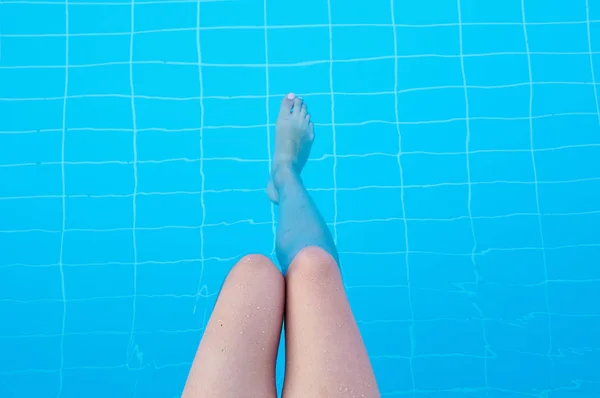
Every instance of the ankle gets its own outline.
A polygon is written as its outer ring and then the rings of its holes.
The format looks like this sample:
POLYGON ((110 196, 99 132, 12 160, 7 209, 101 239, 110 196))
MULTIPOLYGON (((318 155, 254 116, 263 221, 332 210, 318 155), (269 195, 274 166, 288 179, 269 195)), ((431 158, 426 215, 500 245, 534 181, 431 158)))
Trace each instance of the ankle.
POLYGON ((274 186, 278 190, 287 182, 298 177, 292 165, 288 164, 280 163, 282 164, 274 164, 272 170, 272 178, 274 186))

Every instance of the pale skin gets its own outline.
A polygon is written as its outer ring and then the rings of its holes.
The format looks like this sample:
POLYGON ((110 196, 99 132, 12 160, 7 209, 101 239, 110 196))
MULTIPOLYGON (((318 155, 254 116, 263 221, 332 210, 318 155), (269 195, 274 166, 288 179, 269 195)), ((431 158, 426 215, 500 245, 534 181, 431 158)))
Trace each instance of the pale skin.
POLYGON ((313 127, 305 102, 293 94, 288 94, 282 101, 276 127, 276 140, 272 174, 267 190, 270 199, 279 206, 279 224, 277 234, 277 257, 283 270, 283 274, 268 258, 260 255, 249 255, 240 260, 228 274, 196 354, 183 394, 183 398, 276 398, 275 365, 283 319, 286 324, 286 365, 283 398, 359 397, 372 398, 380 396, 370 362, 357 325, 349 305, 342 281, 336 249, 329 231, 321 215, 304 187, 300 174, 308 158, 314 137, 313 127))

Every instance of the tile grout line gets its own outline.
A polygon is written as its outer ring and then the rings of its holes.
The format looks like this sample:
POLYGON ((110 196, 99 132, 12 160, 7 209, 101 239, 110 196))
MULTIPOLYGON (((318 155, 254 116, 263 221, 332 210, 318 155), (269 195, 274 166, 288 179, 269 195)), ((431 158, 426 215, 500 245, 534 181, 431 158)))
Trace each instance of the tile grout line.
MULTIPOLYGON (((230 26, 190 27, 174 28, 154 29, 135 31, 133 35, 139 35, 159 33, 186 32, 198 30, 209 31, 238 30, 260 30, 264 29, 263 25, 232 25, 230 26)), ((385 27, 412 29, 441 28, 444 27, 457 27, 458 23, 416 24, 388 24, 366 23, 350 24, 352 23, 342 23, 340 24, 331 24, 332 27, 341 28, 351 28, 355 27, 362 28, 380 28, 385 27)), ((322 29, 327 28, 330 24, 298 24, 294 25, 274 25, 265 27, 269 30, 314 29, 322 29)), ((558 21, 536 22, 527 22, 526 25, 531 26, 583 25, 587 23, 586 19, 581 21, 558 21)), ((120 32, 90 32, 72 33, 70 37, 119 36, 127 36, 131 33, 127 31, 120 32)), ((462 26, 470 26, 474 27, 483 26, 521 26, 522 22, 463 22, 462 26)), ((32 34, 22 33, 12 33, 4 36, 8 38, 35 37, 64 37, 63 33, 36 33, 32 34)), ((47 2, 26 2, 4 1, 3 4, 33 4, 37 5, 48 4, 47 2)), ((110 5, 110 3, 94 3, 78 2, 70 4, 73 6, 110 5)), ((140 6, 156 4, 161 4, 161 2, 150 2, 140 1, 135 3, 140 6)), ((125 2, 112 5, 126 6, 130 3, 125 2)), ((600 22, 600 20, 590 20, 589 22, 595 24, 600 22)), ((57 2, 49 4, 60 5, 64 5, 64 2, 57 2)), ((175 4, 179 1, 167 1, 168 4, 175 4)), ((190 0, 185 3, 196 3, 196 0, 190 0)))
POLYGON ((468 194, 467 203, 467 209, 473 243, 471 254, 471 260, 473 267, 475 282, 475 299, 472 304, 475 309, 481 316, 481 331, 484 344, 483 352, 484 368, 485 392, 486 397, 489 395, 488 356, 491 350, 487 336, 483 312, 476 300, 479 294, 481 277, 475 254, 477 250, 477 240, 472 213, 472 191, 470 161, 470 154, 471 124, 469 110, 469 99, 466 73, 463 54, 463 36, 462 13, 461 0, 457 0, 457 9, 459 41, 460 63, 462 80, 464 87, 465 113, 466 137, 465 144, 468 194))
POLYGON ((336 246, 338 242, 337 225, 338 210, 337 191, 337 154, 335 114, 335 98, 333 84, 333 41, 331 7, 331 0, 327 0, 328 25, 329 39, 329 80, 330 92, 331 110, 332 144, 333 168, 333 203, 334 207, 333 224, 333 239, 336 246))
MULTIPOLYGON (((199 138, 199 149, 200 153, 199 166, 199 171, 201 180, 200 195, 200 203, 202 211, 202 218, 200 228, 200 256, 201 260, 200 269, 200 274, 198 282, 198 294, 207 289, 202 284, 204 276, 205 265, 204 236, 204 230, 206 219, 206 208, 204 195, 205 191, 204 154, 204 120, 205 112, 203 96, 204 94, 204 89, 202 69, 202 58, 200 34, 200 29, 196 29, 196 48, 198 68, 199 94, 200 119, 199 138)), ((196 6, 197 10, 196 21, 198 27, 200 26, 201 4, 201 0, 196 0, 196 6)), ((193 313, 196 313, 200 295, 196 301, 193 308, 193 313)), ((206 317, 206 312, 207 308, 205 307, 203 322, 203 327, 205 327, 206 317)))
POLYGON ((411 323, 409 327, 410 347, 410 357, 409 364, 413 398, 416 396, 416 384, 414 372, 414 361, 416 344, 414 307, 413 307, 410 270, 409 261, 409 251, 408 224, 406 218, 405 200, 404 191, 404 175, 401 161, 402 151, 402 139, 399 121, 399 111, 398 88, 399 76, 397 53, 397 34, 395 24, 395 13, 394 0, 390 0, 391 21, 393 26, 394 65, 394 104, 396 127, 398 138, 398 147, 397 160, 399 172, 400 186, 400 198, 403 222, 404 226, 405 261, 409 311, 410 311, 411 323))
POLYGON ((62 215, 59 255, 59 269, 61 285, 61 292, 63 304, 63 313, 61 325, 60 355, 59 387, 58 389, 57 398, 61 397, 63 390, 65 361, 64 348, 67 306, 65 278, 64 265, 64 242, 66 226, 66 192, 65 169, 64 160, 65 162, 65 146, 67 127, 67 120, 66 116, 67 110, 68 83, 69 73, 69 5, 68 0, 65 0, 65 57, 64 94, 62 114, 61 151, 61 187, 62 193, 61 197, 62 215))
MULTIPOLYGON (((545 280, 548 280, 548 272, 545 240, 543 230, 543 225, 539 197, 539 186, 537 174, 537 167, 535 159, 534 142, 534 138, 533 134, 534 130, 533 121, 533 95, 534 87, 532 83, 529 88, 529 141, 531 153, 531 158, 534 182, 536 207, 538 220, 539 236, 542 249, 541 251, 544 275, 545 280)), ((528 72, 529 81, 533 82, 533 77, 530 50, 529 39, 526 22, 525 0, 521 0, 521 6, 523 34, 527 56, 528 72)), ((548 337, 548 350, 546 354, 552 365, 552 374, 554 374, 554 360, 552 359, 553 343, 552 337, 553 331, 551 315, 548 315, 547 323, 548 337)), ((544 287, 544 294, 546 310, 549 314, 550 309, 549 302, 549 294, 547 284, 544 287)))
MULTIPOLYGON (((272 157, 273 155, 271 145, 271 131, 269 126, 271 125, 270 116, 269 95, 270 91, 269 76, 268 34, 267 15, 267 0, 264 0, 263 5, 263 18, 265 61, 265 91, 266 123, 266 131, 268 166, 269 179, 270 178, 272 167, 272 157)), ((277 232, 275 222, 276 219, 275 214, 275 205, 270 201, 270 208, 272 224, 272 233, 273 237, 271 255, 276 253, 277 232)))
POLYGON ((137 163, 138 159, 137 148, 137 125, 135 105, 133 74, 133 58, 134 40, 135 12, 135 0, 131 0, 129 5, 130 7, 130 20, 131 32, 129 40, 129 86, 131 94, 131 100, 130 104, 131 110, 132 120, 133 176, 132 213, 132 225, 133 269, 133 286, 132 317, 130 335, 127 350, 127 365, 136 356, 140 363, 141 368, 141 357, 139 349, 135 343, 136 312, 137 306, 137 264, 138 260, 136 227, 137 225, 137 204, 138 182, 138 170, 137 163))
POLYGON ((589 55, 591 76, 594 93, 594 97, 595 101, 596 111, 598 114, 598 121, 600 125, 600 107, 597 90, 596 83, 594 65, 592 49, 591 29, 590 25, 589 10, 589 0, 585 0, 586 16, 586 21, 587 35, 589 55))

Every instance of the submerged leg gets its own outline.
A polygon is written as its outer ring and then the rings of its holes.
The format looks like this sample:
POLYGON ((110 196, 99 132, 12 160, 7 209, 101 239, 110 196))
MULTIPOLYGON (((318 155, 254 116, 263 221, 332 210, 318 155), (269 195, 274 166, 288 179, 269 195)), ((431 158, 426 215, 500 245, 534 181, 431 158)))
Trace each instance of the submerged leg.
POLYGON ((286 301, 285 318, 286 340, 286 372, 283 397, 337 397, 358 396, 370 398, 378 397, 379 393, 368 356, 347 299, 338 265, 338 255, 332 238, 327 226, 303 184, 300 175, 308 157, 314 137, 312 124, 305 103, 291 93, 283 100, 277 124, 275 157, 271 181, 268 190, 271 200, 279 204, 279 225, 277 235, 277 256, 286 274, 286 301))
POLYGON ((285 273, 298 252, 307 247, 312 246, 320 247, 332 256, 337 262, 338 255, 332 237, 326 224, 303 184, 300 174, 308 158, 314 137, 313 126, 306 106, 301 99, 292 94, 288 94, 281 105, 276 127, 276 140, 272 174, 268 189, 269 196, 272 201, 279 204, 279 227, 277 231, 277 257, 285 273))

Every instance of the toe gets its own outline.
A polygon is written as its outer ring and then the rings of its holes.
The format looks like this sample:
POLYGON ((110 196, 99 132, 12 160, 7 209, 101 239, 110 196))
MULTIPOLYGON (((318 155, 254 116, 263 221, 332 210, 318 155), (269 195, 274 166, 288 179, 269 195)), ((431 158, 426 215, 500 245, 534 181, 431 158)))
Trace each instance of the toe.
POLYGON ((300 115, 304 117, 307 115, 307 108, 306 103, 303 103, 300 111, 300 115))
POLYGON ((294 100, 293 111, 293 113, 300 113, 303 103, 303 102, 302 98, 298 97, 297 96, 294 100))
POLYGON ((281 101, 280 112, 283 114, 288 113, 288 115, 291 111, 293 106, 294 106, 295 94, 291 93, 290 93, 286 95, 286 97, 281 101))
POLYGON ((308 130, 309 138, 311 141, 314 140, 314 127, 312 122, 310 120, 308 123, 308 130))

